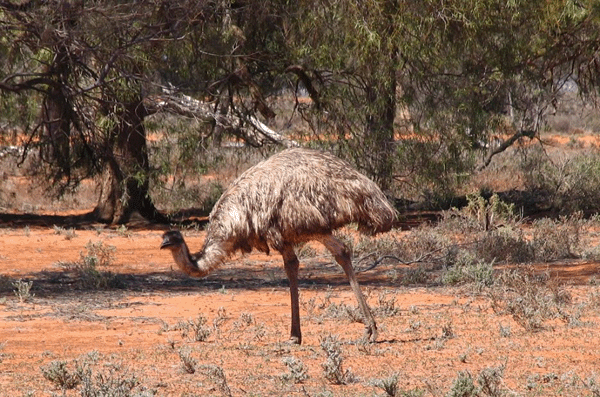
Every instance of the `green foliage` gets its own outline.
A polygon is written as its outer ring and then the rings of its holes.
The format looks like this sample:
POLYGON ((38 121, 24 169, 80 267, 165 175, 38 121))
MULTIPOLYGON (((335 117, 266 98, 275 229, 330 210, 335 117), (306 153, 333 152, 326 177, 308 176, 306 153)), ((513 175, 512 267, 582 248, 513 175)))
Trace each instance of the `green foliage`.
POLYGON ((505 395, 506 391, 501 388, 502 381, 505 367, 503 366, 489 368, 485 368, 479 373, 476 383, 472 375, 467 371, 460 371, 457 377, 454 381, 451 389, 446 395, 446 397, 500 397, 505 395))
POLYGON ((460 371, 457 377, 454 381, 452 387, 450 391, 445 397, 478 397, 477 388, 471 375, 469 372, 464 372, 460 371))
POLYGON ((85 255, 80 251, 80 259, 81 263, 85 266, 94 268, 99 267, 107 267, 111 265, 113 258, 114 253, 117 249, 113 246, 105 246, 103 242, 99 241, 93 242, 90 240, 86 245, 87 254, 85 255))
POLYGON ((548 208, 556 210, 565 215, 579 211, 589 212, 600 212, 600 206, 597 199, 600 194, 600 152, 597 148, 589 149, 572 157, 553 159, 546 155, 540 147, 523 157, 521 165, 525 178, 525 188, 537 193, 539 197, 544 197, 543 205, 548 208))
POLYGON ((13 291, 21 303, 29 301, 35 295, 30 291, 33 286, 33 281, 25 281, 20 279, 13 282, 12 281, 12 285, 14 289, 13 291))
POLYGON ((441 278, 442 283, 446 285, 451 285, 467 283, 472 283, 478 287, 479 289, 493 285, 494 281, 493 276, 493 263, 480 261, 466 252, 462 251, 455 264, 444 272, 441 278))
MULTIPOLYGON (((312 104, 296 103, 290 121, 275 120, 281 125, 294 124, 294 132, 309 131, 312 145, 326 147, 349 159, 388 191, 415 199, 424 199, 433 206, 447 206, 484 156, 491 154, 487 145, 493 135, 538 134, 549 111, 567 82, 575 81, 583 94, 596 96, 598 84, 596 65, 600 40, 598 10, 593 0, 530 1, 462 0, 448 4, 430 0, 415 2, 371 1, 367 4, 350 1, 304 0, 298 3, 270 1, 252 3, 252 7, 236 7, 226 2, 137 3, 107 2, 100 4, 77 3, 71 7, 54 7, 42 2, 24 8, 1 6, 0 24, 6 28, 0 43, 0 108, 12 127, 20 127, 29 134, 31 146, 41 149, 38 171, 62 189, 73 188, 83 179, 112 172, 124 182, 135 179, 143 197, 148 197, 147 182, 166 187, 170 194, 183 190, 181 173, 204 173, 209 164, 192 163, 229 137, 251 140, 242 130, 248 123, 224 125, 218 117, 262 115, 272 121, 265 109, 273 105, 273 96, 287 97, 296 86, 300 95, 311 94, 312 104), (168 111, 180 113, 173 125, 156 130, 166 139, 158 140, 152 169, 145 157, 144 131, 131 131, 141 122, 154 127, 147 113, 168 111), (204 100, 208 108, 202 115, 167 105, 155 95, 176 96, 181 93, 204 100), (178 162, 159 152, 179 151, 178 162), (41 109, 55 114, 42 115, 33 114, 41 109)), ((573 172, 583 179, 573 184, 548 183, 556 189, 572 186, 565 199, 555 204, 585 209, 597 192, 586 188, 595 184, 596 164, 583 164, 573 172)), ((126 191, 120 197, 138 198, 126 191)))
POLYGON ((116 289, 123 288, 124 284, 123 276, 114 273, 106 270, 100 270, 108 267, 112 264, 115 246, 105 246, 102 241, 93 242, 89 241, 86 246, 87 253, 80 252, 80 260, 74 263, 68 263, 64 264, 68 269, 74 271, 77 276, 77 282, 80 288, 96 290, 109 289, 116 289))

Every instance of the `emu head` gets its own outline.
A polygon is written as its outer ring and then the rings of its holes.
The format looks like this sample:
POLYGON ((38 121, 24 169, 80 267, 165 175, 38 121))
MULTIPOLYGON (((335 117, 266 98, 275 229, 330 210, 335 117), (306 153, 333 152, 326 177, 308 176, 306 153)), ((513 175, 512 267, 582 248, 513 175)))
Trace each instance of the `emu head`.
POLYGON ((199 254, 191 254, 180 232, 175 230, 165 232, 162 236, 163 240, 159 249, 167 249, 171 251, 175 262, 182 271, 187 274, 194 277, 203 277, 207 275, 211 269, 211 266, 199 268, 198 264, 199 254))
POLYGON ((178 230, 172 230, 166 232, 162 235, 163 240, 161 244, 160 249, 168 249, 172 251, 181 249, 185 244, 183 237, 178 230))

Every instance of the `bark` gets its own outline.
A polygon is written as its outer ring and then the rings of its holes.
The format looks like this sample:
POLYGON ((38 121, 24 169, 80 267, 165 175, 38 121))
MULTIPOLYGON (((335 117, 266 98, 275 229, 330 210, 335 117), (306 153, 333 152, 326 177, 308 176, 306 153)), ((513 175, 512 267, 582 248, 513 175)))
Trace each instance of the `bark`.
POLYGON ((149 182, 147 177, 149 168, 147 145, 143 120, 147 113, 140 101, 126 106, 121 115, 120 120, 109 140, 108 156, 103 170, 101 188, 97 206, 94 211, 95 218, 100 221, 112 224, 123 224, 129 221, 133 213, 137 212, 146 219, 159 222, 169 222, 167 218, 156 209, 149 195, 149 182))
POLYGON ((477 169, 477 171, 481 171, 487 167, 491 162, 494 156, 498 154, 503 152, 510 147, 519 139, 523 137, 527 137, 530 139, 534 139, 537 133, 533 130, 520 130, 504 141, 499 145, 495 147, 491 145, 486 157, 481 165, 477 169))
POLYGON ((389 190, 393 179, 394 159, 394 123, 396 112, 396 96, 397 84, 396 73, 393 61, 387 66, 387 70, 382 77, 375 77, 374 82, 371 87, 367 87, 366 97, 368 103, 376 104, 373 109, 374 111, 366 116, 366 144, 371 150, 365 152, 370 159, 370 173, 375 181, 383 191, 389 190))
POLYGON ((240 136, 249 144, 255 146, 260 146, 270 143, 275 143, 283 145, 287 147, 298 147, 299 145, 296 141, 287 139, 285 136, 271 129, 254 116, 250 115, 243 117, 234 113, 224 113, 220 110, 215 110, 211 104, 201 101, 185 95, 179 95, 166 92, 160 95, 153 95, 144 99, 144 105, 149 114, 160 112, 168 112, 195 118, 210 122, 216 123, 219 127, 236 135, 240 136))
POLYGON ((60 171, 59 177, 64 176, 69 179, 70 173, 70 136, 71 122, 70 107, 67 99, 62 93, 61 88, 55 87, 43 100, 41 111, 42 139, 47 143, 40 148, 40 155, 44 161, 50 163, 55 164, 60 171))

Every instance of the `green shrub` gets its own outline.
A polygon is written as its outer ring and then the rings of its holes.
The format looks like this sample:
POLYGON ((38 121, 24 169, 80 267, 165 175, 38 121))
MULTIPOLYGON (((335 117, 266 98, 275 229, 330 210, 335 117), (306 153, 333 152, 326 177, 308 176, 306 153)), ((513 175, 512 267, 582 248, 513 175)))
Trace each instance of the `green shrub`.
POLYGON ((484 261, 489 262, 493 261, 498 262, 524 263, 533 260, 534 256, 534 250, 521 229, 508 226, 495 229, 483 234, 479 240, 475 244, 475 254, 484 261))
POLYGON ((123 288, 125 284, 123 276, 109 271, 98 269, 102 267, 109 267, 113 261, 114 246, 105 246, 102 241, 93 242, 89 241, 86 245, 87 253, 81 252, 79 261, 72 263, 67 263, 63 264, 69 270, 74 271, 77 277, 78 286, 83 289, 99 290, 108 289, 116 289, 123 288))
POLYGON ((494 283, 493 274, 493 262, 485 262, 478 260, 473 256, 468 253, 463 251, 455 265, 447 269, 441 276, 441 280, 444 285, 454 285, 459 284, 472 283, 476 285, 478 289, 488 286, 490 286, 494 283))
POLYGON ((538 197, 544 198, 543 206, 559 211, 564 214, 570 214, 578 211, 591 212, 600 212, 600 204, 599 198, 600 194, 600 152, 597 148, 589 149, 572 157, 563 157, 551 160, 541 148, 535 148, 521 162, 526 190, 539 193, 538 197))
POLYGON ((62 390, 73 389, 81 383, 81 375, 76 372, 72 372, 68 370, 66 361, 56 360, 58 361, 53 361, 47 365, 41 368, 43 376, 62 390))
POLYGON ((568 217, 563 217, 558 220, 554 220, 547 218, 535 220, 532 225, 533 235, 531 244, 535 254, 536 259, 543 261, 551 261, 561 259, 575 258, 579 247, 581 236, 582 220, 580 214, 576 214, 568 217))

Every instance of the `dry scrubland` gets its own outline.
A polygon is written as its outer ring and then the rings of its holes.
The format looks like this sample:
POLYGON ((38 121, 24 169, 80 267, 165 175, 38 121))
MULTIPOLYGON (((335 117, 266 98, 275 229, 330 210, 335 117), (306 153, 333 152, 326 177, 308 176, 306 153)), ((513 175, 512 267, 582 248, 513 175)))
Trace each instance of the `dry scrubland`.
MULTIPOLYGON (((351 226, 338 233, 353 247, 356 268, 365 269, 378 259, 379 265, 358 275, 380 327, 379 343, 364 344, 355 299, 339 268, 318 244, 297 247, 301 261, 301 315, 304 345, 287 345, 290 319, 289 298, 280 256, 255 254, 237 257, 205 280, 191 280, 176 273, 169 253, 159 251, 161 228, 139 222, 119 229, 72 221, 93 203, 94 191, 55 203, 27 190, 31 183, 3 162, 0 243, 0 396, 435 396, 600 396, 600 288, 598 276, 600 218, 586 214, 522 219, 519 212, 496 197, 486 199, 471 194, 467 208, 439 213, 410 212, 403 218, 399 228, 375 238, 360 237, 351 226), (25 211, 46 215, 28 218, 18 215, 25 211)), ((504 191, 522 185, 527 176, 512 169, 519 149, 501 155, 473 184, 504 191)), ((557 159, 596 144, 594 137, 584 133, 566 138, 553 137, 557 159)), ((190 247, 199 249, 205 236, 201 228, 190 226, 184 231, 190 247)))

